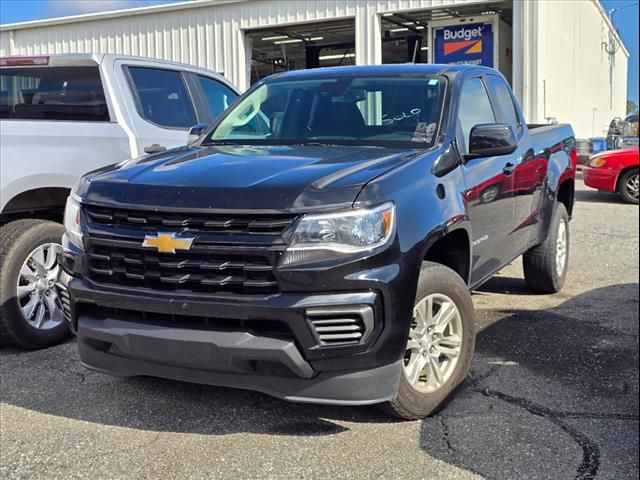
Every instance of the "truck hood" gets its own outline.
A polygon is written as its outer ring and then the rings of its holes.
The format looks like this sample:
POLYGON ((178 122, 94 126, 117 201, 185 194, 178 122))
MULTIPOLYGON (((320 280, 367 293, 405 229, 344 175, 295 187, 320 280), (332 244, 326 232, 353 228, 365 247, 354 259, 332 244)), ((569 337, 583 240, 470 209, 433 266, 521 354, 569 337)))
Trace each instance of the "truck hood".
POLYGON ((78 195, 89 203, 108 205, 129 205, 138 207, 236 210, 309 211, 322 208, 350 206, 363 186, 372 179, 424 152, 415 150, 343 146, 231 146, 199 147, 184 147, 126 162, 87 175, 78 188, 78 195))

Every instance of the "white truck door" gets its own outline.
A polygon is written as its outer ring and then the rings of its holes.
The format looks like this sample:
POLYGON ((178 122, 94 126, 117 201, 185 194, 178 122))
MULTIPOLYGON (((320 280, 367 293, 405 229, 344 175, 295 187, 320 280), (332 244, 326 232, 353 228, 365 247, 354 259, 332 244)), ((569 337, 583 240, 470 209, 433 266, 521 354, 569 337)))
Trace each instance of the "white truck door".
POLYGON ((137 155, 143 155, 186 144, 189 128, 206 119, 200 119, 194 102, 195 92, 190 88, 187 73, 176 66, 146 60, 126 59, 115 59, 114 72, 123 100, 123 105, 127 112, 128 122, 137 140, 137 155))

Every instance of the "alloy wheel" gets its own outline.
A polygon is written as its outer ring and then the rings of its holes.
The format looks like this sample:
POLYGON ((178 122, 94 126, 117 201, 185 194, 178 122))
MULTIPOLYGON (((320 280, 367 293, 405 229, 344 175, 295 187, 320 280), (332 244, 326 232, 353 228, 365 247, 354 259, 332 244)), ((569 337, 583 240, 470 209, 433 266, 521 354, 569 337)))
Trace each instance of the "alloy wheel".
POLYGON ((563 275, 566 267, 567 253, 567 227, 565 221, 561 220, 559 223, 557 235, 556 246, 556 270, 559 277, 563 275))
POLYGON ((62 307, 58 295, 56 287, 60 271, 57 258, 62 249, 60 244, 48 243, 39 246, 31 252, 23 264, 18 277, 16 296, 19 309, 24 320, 31 326, 39 330, 49 330, 58 326, 63 322, 62 307))
POLYGON ((640 188, 639 181, 639 174, 637 173, 631 176, 626 182, 625 187, 629 196, 637 200, 639 199, 639 192, 640 188))
POLYGON ((439 389, 451 378, 460 357, 462 345, 462 321, 460 313, 456 305, 448 296, 441 294, 431 294, 420 300, 414 308, 412 321, 404 359, 404 373, 411 386, 417 390, 426 393, 432 393, 439 389))

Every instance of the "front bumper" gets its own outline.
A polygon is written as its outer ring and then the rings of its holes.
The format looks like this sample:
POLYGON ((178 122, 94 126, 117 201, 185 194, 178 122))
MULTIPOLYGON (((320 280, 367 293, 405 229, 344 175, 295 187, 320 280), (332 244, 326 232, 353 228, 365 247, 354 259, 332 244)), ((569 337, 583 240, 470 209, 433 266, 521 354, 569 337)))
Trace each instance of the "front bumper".
POLYGON ((87 368, 119 376, 132 376, 143 375, 259 391, 285 400, 325 404, 358 405, 383 402, 392 398, 397 390, 401 368, 401 361, 385 366, 368 369, 315 373, 308 362, 303 359, 293 342, 275 338, 257 337, 245 332, 200 332, 182 329, 158 329, 150 325, 128 323, 112 319, 83 317, 79 322, 78 342, 81 361, 87 368), (251 363, 260 364, 261 360, 288 366, 295 375, 284 375, 273 372, 252 371, 251 363))
POLYGON ((298 292, 286 291, 264 298, 218 298, 204 294, 180 295, 170 292, 107 288, 81 277, 83 254, 67 243, 62 264, 68 272, 75 272, 77 276, 62 274, 62 283, 70 294, 70 323, 77 336, 81 362, 89 368, 119 376, 145 375, 260 391, 287 400, 317 403, 356 405, 379 403, 394 398, 400 379, 407 327, 415 291, 410 287, 418 273, 389 261, 392 252, 355 264, 362 269, 354 271, 354 265, 323 271, 287 272, 285 285, 298 285, 298 292), (348 345, 327 345, 320 341, 310 322, 309 312, 350 312, 369 309, 374 320, 362 342, 348 345), (331 285, 331 290, 318 292, 313 287, 331 285), (274 323, 284 326, 284 330, 271 331, 274 323), (194 324, 193 319, 206 319, 205 324, 194 324))
POLYGON ((612 192, 616 191, 617 176, 618 172, 606 167, 596 168, 586 166, 582 168, 582 173, 584 182, 587 186, 601 190, 612 192))

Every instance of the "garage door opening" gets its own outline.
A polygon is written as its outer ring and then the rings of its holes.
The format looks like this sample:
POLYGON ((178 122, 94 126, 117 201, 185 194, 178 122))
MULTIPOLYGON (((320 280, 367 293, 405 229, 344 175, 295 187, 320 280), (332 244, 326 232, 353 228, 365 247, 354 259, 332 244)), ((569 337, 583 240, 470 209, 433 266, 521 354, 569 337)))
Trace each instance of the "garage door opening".
POLYGON ((511 83, 512 76, 512 40, 513 0, 503 0, 498 2, 469 5, 456 5, 416 11, 401 11, 384 13, 381 17, 382 49, 382 63, 411 63, 480 64, 499 69, 511 83))
POLYGON ((348 65, 355 65, 355 25, 353 19, 343 21, 299 24, 261 30, 251 30, 246 33, 247 39, 252 46, 251 63, 251 84, 269 75, 284 71, 312 68, 348 65))

